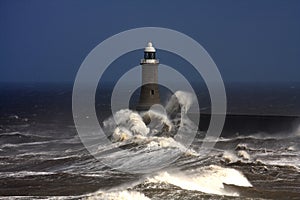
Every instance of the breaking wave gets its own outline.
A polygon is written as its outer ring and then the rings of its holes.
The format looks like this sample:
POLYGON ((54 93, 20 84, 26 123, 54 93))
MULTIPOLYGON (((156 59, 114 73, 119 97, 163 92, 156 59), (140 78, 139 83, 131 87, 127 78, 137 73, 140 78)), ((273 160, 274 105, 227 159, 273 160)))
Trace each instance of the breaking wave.
POLYGON ((148 178, 148 182, 156 183, 161 182, 171 184, 186 190, 191 190, 198 191, 206 193, 222 195, 236 196, 240 195, 235 191, 229 191, 224 188, 224 184, 228 184, 233 185, 245 187, 252 187, 251 183, 247 179, 242 173, 234 169, 229 168, 225 168, 218 166, 214 165, 210 165, 210 166, 194 169, 184 171, 170 172, 165 171, 160 173, 152 178, 148 178))
POLYGON ((115 200, 122 199, 127 200, 131 199, 148 200, 150 199, 140 192, 134 191, 134 189, 139 188, 149 188, 148 184, 155 184, 157 188, 159 184, 166 184, 175 186, 183 190, 195 191, 211 194, 230 196, 239 196, 239 193, 235 190, 231 190, 225 187, 224 184, 245 187, 252 187, 252 184, 248 180, 242 173, 237 170, 229 168, 226 168, 214 165, 213 165, 203 167, 189 170, 182 171, 176 170, 172 170, 162 171, 148 177, 132 186, 125 189, 120 188, 119 190, 116 188, 111 191, 107 191, 105 192, 101 190, 91 194, 89 194, 87 199, 100 199, 115 200))

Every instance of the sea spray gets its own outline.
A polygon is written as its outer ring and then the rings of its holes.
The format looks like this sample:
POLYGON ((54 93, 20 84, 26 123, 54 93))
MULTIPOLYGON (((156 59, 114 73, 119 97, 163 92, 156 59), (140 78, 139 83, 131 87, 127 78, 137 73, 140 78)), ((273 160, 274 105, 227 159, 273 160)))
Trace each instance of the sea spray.
POLYGON ((172 119, 175 118, 180 112, 180 114, 187 113, 187 112, 190 108, 196 97, 192 94, 188 92, 182 91, 177 91, 170 99, 167 104, 165 108, 167 112, 167 113, 172 119))
MULTIPOLYGON (((108 135, 112 135, 112 141, 122 141, 130 138, 136 135, 149 136, 158 135, 165 132, 171 133, 171 131, 175 134, 179 131, 189 132, 191 131, 195 131, 198 127, 194 125, 192 121, 188 118, 186 114, 195 99, 195 97, 190 93, 182 91, 177 91, 171 98, 165 108, 167 112, 163 112, 159 109, 150 109, 149 111, 140 113, 128 109, 124 109, 117 111, 114 115, 103 122, 103 127, 106 133, 108 131, 108 135), (177 117, 171 121, 169 118, 174 113, 177 117), (177 130, 180 126, 181 130, 177 130)), ((171 136, 171 134, 167 134, 167 136, 171 136)))
POLYGON ((108 119, 103 122, 104 130, 107 132, 113 132, 112 137, 114 141, 117 141, 131 138, 134 135, 141 135, 146 136, 149 132, 150 130, 143 121, 142 117, 137 113, 128 109, 123 109, 117 112, 116 112, 114 116, 108 119))
POLYGON ((160 133, 167 132, 171 132, 173 129, 173 125, 166 114, 163 109, 157 106, 153 106, 150 110, 142 114, 143 121, 145 122, 150 129, 151 131, 150 135, 156 135, 160 133))

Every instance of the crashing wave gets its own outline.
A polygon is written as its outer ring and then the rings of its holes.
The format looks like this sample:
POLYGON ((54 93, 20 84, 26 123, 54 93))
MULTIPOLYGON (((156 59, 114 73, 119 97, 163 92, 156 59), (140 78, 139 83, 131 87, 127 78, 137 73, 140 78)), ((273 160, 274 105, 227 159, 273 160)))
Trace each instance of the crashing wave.
POLYGON ((171 98, 166 107, 166 112, 162 112, 158 109, 150 109, 149 111, 140 113, 127 109, 123 109, 117 112, 111 117, 103 122, 104 131, 111 134, 112 141, 116 142, 131 139, 135 136, 161 136, 172 137, 175 135, 179 125, 180 125, 181 129, 185 128, 194 130, 195 128, 192 123, 185 115, 189 109, 194 99, 193 95, 189 93, 181 91, 177 91, 171 98), (180 115, 172 120, 168 119, 175 113, 180 115))
POLYGON ((157 175, 150 178, 149 177, 147 181, 151 183, 166 183, 174 185, 181 188, 185 190, 190 190, 213 194, 233 196, 238 196, 239 194, 235 191, 231 191, 224 188, 224 184, 228 184, 233 185, 245 187, 252 187, 252 185, 242 173, 237 170, 229 168, 224 168, 219 166, 213 165, 209 166, 186 171, 166 172, 168 171, 161 172, 157 175))

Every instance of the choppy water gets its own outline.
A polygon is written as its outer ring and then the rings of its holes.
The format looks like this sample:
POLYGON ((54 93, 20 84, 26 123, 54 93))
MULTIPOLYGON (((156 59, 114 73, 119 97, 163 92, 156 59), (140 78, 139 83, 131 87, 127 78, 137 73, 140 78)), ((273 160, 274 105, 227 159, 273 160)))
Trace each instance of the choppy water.
MULTIPOLYGON (((224 138, 217 142, 215 149, 207 154, 201 154, 197 150, 201 139, 196 139, 190 151, 184 153, 176 162, 165 168, 152 173, 131 174, 117 171, 107 167, 90 155, 83 146, 75 131, 74 127, 54 124, 32 124, 27 122, 23 124, 6 126, 6 131, 1 133, 0 160, 0 186, 1 184, 0 195, 26 196, 28 195, 37 198, 46 198, 57 195, 66 198, 78 198, 121 199, 126 197, 133 199, 233 199, 237 197, 258 198, 299 199, 300 178, 299 135, 295 134, 282 137, 263 137, 259 136, 224 138)), ((180 151, 180 145, 169 141, 165 137, 159 138, 151 137, 131 142, 142 148, 137 152, 144 155, 146 147, 148 152, 155 151, 162 149, 176 152, 180 151), (165 145, 158 145, 164 141, 165 145)), ((128 163, 137 167, 140 163, 128 163)), ((136 151, 136 147, 128 147, 136 151)), ((123 142, 119 142, 120 147, 123 142)))
MULTIPOLYGON (((147 164, 147 160, 142 162, 142 158, 151 155, 155 158, 165 160, 167 156, 180 155, 179 159, 164 168, 146 172, 130 173, 113 169, 91 155, 82 144, 73 124, 64 120, 52 119, 38 120, 35 115, 28 115, 6 114, 1 116, 0 137, 0 195, 28 199, 45 199, 49 198, 74 199, 192 199, 300 199, 300 130, 282 133, 270 133, 254 132, 245 136, 241 131, 239 135, 231 134, 220 137, 212 151, 206 151, 200 148, 203 141, 204 132, 199 132, 188 150, 184 149, 180 143, 176 141, 169 134, 154 134, 151 130, 162 128, 160 126, 148 125, 149 131, 133 128, 129 123, 125 123, 120 120, 116 126, 109 123, 110 119, 105 117, 106 127, 110 134, 109 138, 115 142, 111 145, 97 147, 103 158, 118 154, 112 150, 118 147, 134 152, 135 157, 127 158, 126 167, 138 168, 147 164)), ((125 118, 130 118, 132 112, 127 110, 127 114, 125 118)), ((155 123, 163 122, 167 119, 159 118, 155 123)), ((216 142, 213 137, 210 142, 216 142)), ((132 124, 139 124, 133 120, 132 124)))

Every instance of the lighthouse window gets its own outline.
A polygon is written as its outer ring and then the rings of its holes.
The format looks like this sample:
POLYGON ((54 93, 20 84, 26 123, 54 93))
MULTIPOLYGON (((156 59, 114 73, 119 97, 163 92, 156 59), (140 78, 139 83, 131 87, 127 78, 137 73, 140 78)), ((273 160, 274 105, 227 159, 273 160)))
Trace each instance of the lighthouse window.
POLYGON ((144 59, 155 59, 155 52, 144 52, 144 59))
POLYGON ((148 52, 144 52, 144 59, 147 59, 148 55, 148 52))
POLYGON ((155 54, 156 53, 152 52, 150 54, 150 59, 155 59, 155 54))
POLYGON ((154 90, 151 90, 151 95, 154 95, 154 90))

